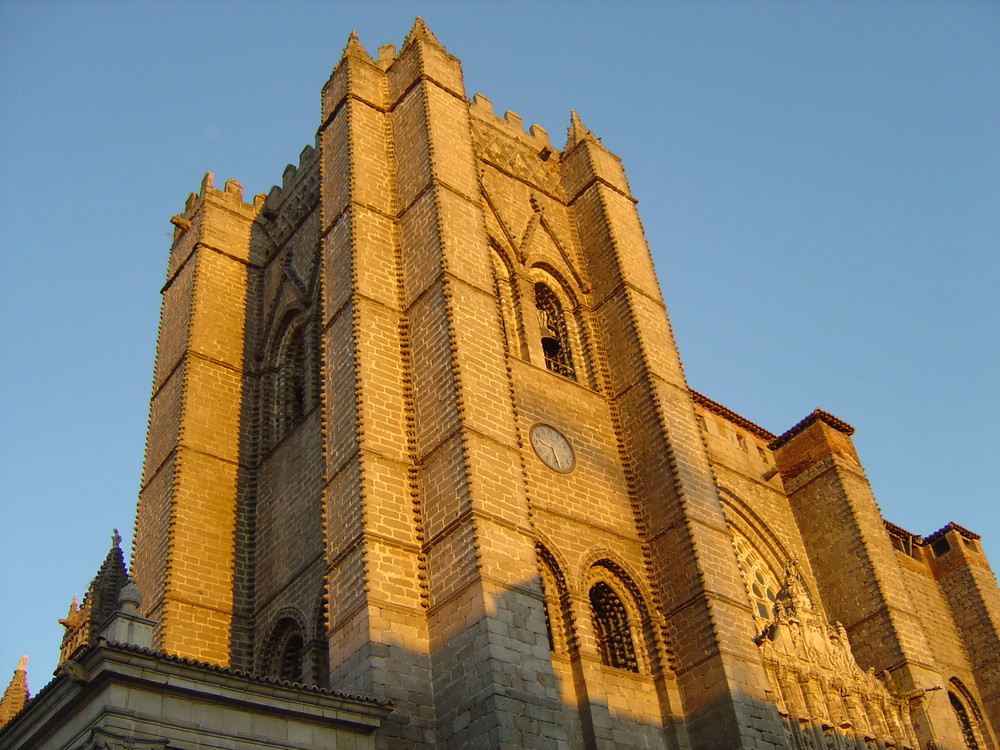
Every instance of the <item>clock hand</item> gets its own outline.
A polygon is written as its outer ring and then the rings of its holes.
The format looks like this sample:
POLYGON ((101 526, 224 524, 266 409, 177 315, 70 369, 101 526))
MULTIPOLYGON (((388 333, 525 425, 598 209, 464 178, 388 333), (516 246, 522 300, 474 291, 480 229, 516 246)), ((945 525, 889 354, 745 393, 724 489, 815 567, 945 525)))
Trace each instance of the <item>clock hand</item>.
POLYGON ((558 465, 558 459, 554 450, 551 445, 547 443, 543 443, 550 461, 558 465))
POLYGON ((559 451, 554 453, 556 463, 558 468, 562 470, 568 468, 568 458, 563 451, 559 451))

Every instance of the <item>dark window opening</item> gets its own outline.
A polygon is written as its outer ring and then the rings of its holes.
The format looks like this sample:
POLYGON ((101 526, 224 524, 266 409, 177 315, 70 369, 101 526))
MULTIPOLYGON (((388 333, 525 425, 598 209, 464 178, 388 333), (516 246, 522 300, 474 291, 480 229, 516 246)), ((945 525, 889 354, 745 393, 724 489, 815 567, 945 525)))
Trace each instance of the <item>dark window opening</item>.
POLYGON ((932 549, 936 557, 942 556, 950 550, 950 545, 947 539, 943 537, 932 543, 932 549))
POLYGON ((894 533, 890 532, 889 536, 893 547, 897 550, 915 559, 920 559, 919 549, 914 543, 913 537, 909 536, 901 536, 894 533))
POLYGON ((303 641, 301 636, 296 634, 288 638, 284 644, 278 667, 278 676, 281 679, 300 683, 302 679, 303 657, 303 641))
POLYGON ((308 407, 307 338, 304 325, 300 322, 294 322, 287 326, 281 339, 274 365, 275 369, 272 412, 274 441, 281 440, 304 416, 308 407))
POLYGON ((575 379, 575 373, 565 318, 558 300, 554 293, 543 284, 535 284, 535 303, 539 316, 542 349, 546 368, 563 376, 575 379))
POLYGON ((305 643, 301 627, 293 618, 284 618, 276 625, 272 635, 268 641, 265 653, 265 671, 272 676, 282 680, 301 683, 305 681, 304 671, 305 643))
POLYGON ((286 343, 282 358, 280 375, 282 387, 282 395, 281 404, 284 412, 286 424, 291 425, 303 416, 305 409, 305 362, 304 339, 302 328, 298 326, 290 335, 286 343))
POLYGON ((973 727, 971 718, 966 708, 958 697, 953 692, 948 693, 952 707, 961 727, 964 742, 967 750, 980 750, 980 746, 976 737, 973 727))
POLYGON ((589 595, 602 663, 611 667, 637 672, 638 668, 631 630, 629 626, 627 613, 620 599, 607 584, 600 582, 592 587, 589 595))

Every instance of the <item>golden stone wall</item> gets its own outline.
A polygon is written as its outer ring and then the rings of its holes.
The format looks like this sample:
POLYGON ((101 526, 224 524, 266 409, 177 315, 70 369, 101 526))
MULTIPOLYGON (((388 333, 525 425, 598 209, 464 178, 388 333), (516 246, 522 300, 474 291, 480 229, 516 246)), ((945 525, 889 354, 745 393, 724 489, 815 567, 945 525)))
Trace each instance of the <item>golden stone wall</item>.
POLYGON ((323 91, 317 143, 285 170, 281 187, 247 205, 233 180, 220 192, 208 181, 177 218, 164 296, 134 561, 148 616, 158 621, 157 646, 172 653, 394 701, 376 741, 380 747, 566 747, 773 748, 964 747, 958 699, 984 747, 991 747, 999 702, 997 588, 984 558, 951 530, 954 552, 913 556, 894 550, 844 423, 820 411, 778 437, 688 388, 623 166, 574 115, 561 151, 538 124, 525 129, 517 113, 494 114, 486 96, 466 97, 460 64, 418 19, 399 51, 386 44, 373 59, 353 34, 323 91), (770 582, 757 597, 753 569, 770 582))

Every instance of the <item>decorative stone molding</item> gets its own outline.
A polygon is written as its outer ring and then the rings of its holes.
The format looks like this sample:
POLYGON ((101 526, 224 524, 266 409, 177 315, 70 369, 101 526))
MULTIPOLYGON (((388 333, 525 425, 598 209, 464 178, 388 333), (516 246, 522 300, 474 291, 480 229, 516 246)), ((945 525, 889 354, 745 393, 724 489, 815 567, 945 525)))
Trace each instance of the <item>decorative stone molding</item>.
POLYGON ((832 625, 823 618, 809 596, 796 564, 793 560, 786 568, 783 582, 774 601, 773 618, 755 640, 760 649, 764 666, 774 688, 774 697, 782 715, 790 747, 803 750, 834 748, 848 750, 891 747, 916 749, 919 745, 911 717, 909 696, 896 690, 889 673, 877 677, 873 670, 864 671, 856 662, 844 627, 839 623, 832 625))

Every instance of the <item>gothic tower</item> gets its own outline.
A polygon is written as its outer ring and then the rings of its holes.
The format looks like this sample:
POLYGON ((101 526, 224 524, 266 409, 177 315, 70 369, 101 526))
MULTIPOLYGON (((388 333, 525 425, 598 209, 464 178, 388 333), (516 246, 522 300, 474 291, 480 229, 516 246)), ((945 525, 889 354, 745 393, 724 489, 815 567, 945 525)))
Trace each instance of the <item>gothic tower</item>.
POLYGON ((822 412, 778 438, 688 387, 622 163, 573 115, 561 151, 538 124, 525 130, 516 112, 495 115, 486 96, 466 96, 460 64, 418 19, 400 49, 385 44, 373 59, 353 34, 324 89, 317 138, 271 192, 246 202, 236 180, 217 190, 210 174, 177 217, 165 284, 132 570, 161 652, 394 703, 375 740, 381 747, 734 748, 922 746, 938 737, 962 747, 964 724, 946 702, 922 697, 955 673, 964 686, 953 690, 985 748, 997 724, 998 599, 988 566, 971 551, 947 567, 922 557, 923 592, 950 618, 975 598, 974 612, 956 620, 948 659, 939 659, 852 448, 847 425, 822 412))

